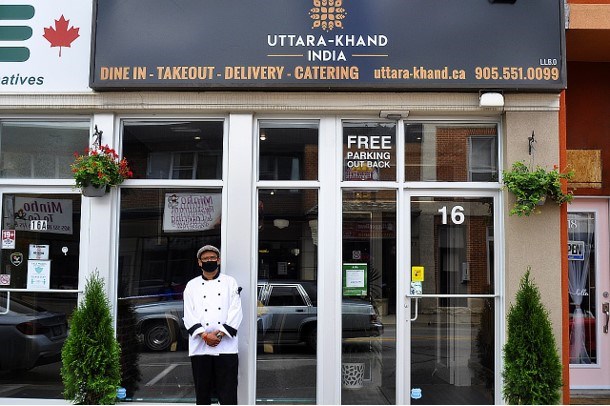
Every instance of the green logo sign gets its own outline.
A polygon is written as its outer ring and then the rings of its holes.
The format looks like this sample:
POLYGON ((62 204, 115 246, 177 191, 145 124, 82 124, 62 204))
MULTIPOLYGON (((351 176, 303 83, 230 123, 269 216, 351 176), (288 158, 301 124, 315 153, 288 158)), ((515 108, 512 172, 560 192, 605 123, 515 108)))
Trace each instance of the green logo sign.
MULTIPOLYGON (((33 32, 30 26, 12 26, 0 25, 0 62, 23 62, 28 60, 30 56, 30 51, 27 47, 11 46, 4 46, 5 41, 24 41, 30 38, 33 32)), ((19 21, 30 20, 34 15, 35 11, 33 6, 27 5, 0 5, 0 24, 5 21, 19 21)))

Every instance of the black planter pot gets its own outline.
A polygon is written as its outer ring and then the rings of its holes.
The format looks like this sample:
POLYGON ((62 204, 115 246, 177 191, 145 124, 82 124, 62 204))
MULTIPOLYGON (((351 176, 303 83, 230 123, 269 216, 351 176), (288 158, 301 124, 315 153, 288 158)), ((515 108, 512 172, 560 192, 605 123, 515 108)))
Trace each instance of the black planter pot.
POLYGON ((91 197, 100 197, 105 195, 106 193, 107 186, 103 186, 99 187, 95 185, 88 185, 82 188, 82 193, 84 196, 91 197))

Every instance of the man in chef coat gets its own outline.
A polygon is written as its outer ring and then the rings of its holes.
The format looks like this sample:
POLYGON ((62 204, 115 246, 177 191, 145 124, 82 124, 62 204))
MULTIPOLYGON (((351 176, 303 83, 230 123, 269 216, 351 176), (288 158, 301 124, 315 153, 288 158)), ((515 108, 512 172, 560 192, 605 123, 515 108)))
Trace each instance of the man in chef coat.
POLYGON ((234 278, 220 272, 220 251, 212 245, 205 245, 199 249, 196 256, 198 265, 202 273, 188 282, 184 292, 184 324, 189 333, 189 350, 195 386, 197 404, 210 404, 212 392, 216 393, 220 404, 237 404, 238 356, 238 345, 237 332, 242 320, 241 302, 239 293, 241 289, 234 278))

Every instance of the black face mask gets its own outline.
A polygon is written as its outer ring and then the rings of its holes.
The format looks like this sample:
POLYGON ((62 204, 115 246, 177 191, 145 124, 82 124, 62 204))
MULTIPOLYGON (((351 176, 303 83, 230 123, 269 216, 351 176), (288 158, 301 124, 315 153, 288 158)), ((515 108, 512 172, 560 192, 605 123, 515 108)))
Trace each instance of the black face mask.
POLYGON ((219 266, 217 262, 215 261, 209 261, 205 262, 202 262, 201 265, 201 269, 205 272, 206 272, 210 273, 215 271, 218 267, 219 266))

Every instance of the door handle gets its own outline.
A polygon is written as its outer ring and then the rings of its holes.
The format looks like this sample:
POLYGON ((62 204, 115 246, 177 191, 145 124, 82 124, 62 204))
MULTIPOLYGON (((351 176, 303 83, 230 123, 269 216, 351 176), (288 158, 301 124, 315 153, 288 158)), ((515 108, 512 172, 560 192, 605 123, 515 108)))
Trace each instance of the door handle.
POLYGON ((408 309, 408 307, 407 303, 412 303, 413 298, 415 301, 414 312, 414 316, 415 317, 411 318, 409 313, 409 320, 412 322, 417 320, 418 316, 418 308, 419 298, 415 297, 405 296, 407 302, 404 307, 408 309))
POLYGON ((608 332, 608 324, 610 320, 610 303, 608 302, 606 302, 602 304, 602 310, 606 317, 605 324, 603 328, 603 331, 606 335, 608 332))

